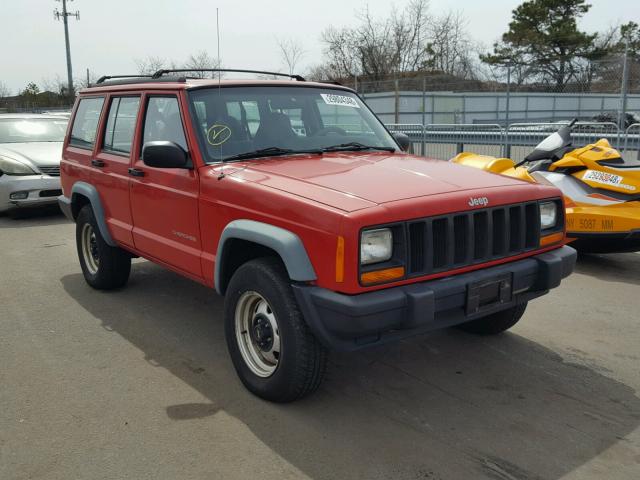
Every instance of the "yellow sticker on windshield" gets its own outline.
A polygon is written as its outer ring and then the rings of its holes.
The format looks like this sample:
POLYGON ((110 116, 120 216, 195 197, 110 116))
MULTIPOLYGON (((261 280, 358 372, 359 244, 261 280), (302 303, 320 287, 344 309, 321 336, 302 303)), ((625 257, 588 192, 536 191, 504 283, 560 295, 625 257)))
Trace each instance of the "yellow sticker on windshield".
POLYGON ((219 124, 215 124, 207 130, 207 140, 209 144, 213 146, 217 146, 221 145, 227 141, 231 136, 231 131, 229 127, 225 125, 219 124))

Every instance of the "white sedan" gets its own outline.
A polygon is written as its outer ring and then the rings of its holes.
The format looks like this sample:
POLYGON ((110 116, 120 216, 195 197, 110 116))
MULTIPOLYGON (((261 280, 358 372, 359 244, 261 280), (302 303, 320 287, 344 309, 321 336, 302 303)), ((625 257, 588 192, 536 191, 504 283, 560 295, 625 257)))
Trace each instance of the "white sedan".
POLYGON ((62 145, 68 122, 68 119, 58 115, 34 114, 0 114, 0 213, 24 207, 34 207, 57 203, 57 197, 61 195, 60 176, 60 164, 62 145))

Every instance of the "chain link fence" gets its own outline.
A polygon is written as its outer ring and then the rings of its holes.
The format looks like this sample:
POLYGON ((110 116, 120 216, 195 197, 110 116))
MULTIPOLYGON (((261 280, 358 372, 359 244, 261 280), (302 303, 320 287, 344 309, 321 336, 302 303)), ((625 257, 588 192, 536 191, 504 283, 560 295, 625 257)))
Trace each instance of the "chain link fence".
POLYGON ((561 81, 546 78, 524 77, 517 67, 509 67, 506 77, 503 69, 500 77, 486 77, 482 79, 468 79, 442 73, 429 72, 400 74, 395 78, 372 79, 352 78, 346 84, 357 90, 383 122, 400 124, 419 123, 423 124, 444 123, 466 124, 471 123, 496 123, 506 127, 512 123, 546 123, 577 118, 584 122, 615 122, 622 130, 634 123, 640 123, 640 59, 616 55, 602 60, 588 63, 561 81))

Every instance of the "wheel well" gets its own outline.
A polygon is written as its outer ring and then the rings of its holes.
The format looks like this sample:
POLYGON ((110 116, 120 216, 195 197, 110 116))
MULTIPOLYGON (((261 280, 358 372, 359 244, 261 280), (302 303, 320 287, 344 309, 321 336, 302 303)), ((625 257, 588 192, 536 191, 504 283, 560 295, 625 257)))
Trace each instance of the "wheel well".
POLYGON ((220 293, 224 294, 231 278, 235 272, 240 266, 249 261, 257 258, 266 257, 275 257, 281 260, 281 258, 275 250, 257 243, 245 240, 232 238, 226 241, 224 248, 223 257, 219 260, 222 262, 220 272, 220 285, 216 286, 220 293))
POLYGON ((77 193, 72 193, 71 205, 73 218, 76 219, 80 211, 86 204, 90 204, 90 200, 84 195, 77 193))

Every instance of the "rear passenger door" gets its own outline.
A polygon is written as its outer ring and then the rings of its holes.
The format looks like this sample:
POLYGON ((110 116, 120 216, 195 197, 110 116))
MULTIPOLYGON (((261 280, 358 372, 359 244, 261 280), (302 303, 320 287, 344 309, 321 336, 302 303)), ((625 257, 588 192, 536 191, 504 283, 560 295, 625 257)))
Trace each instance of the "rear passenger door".
POLYGON ((173 141, 189 153, 184 130, 184 115, 182 115, 178 96, 174 94, 155 94, 145 96, 144 116, 141 123, 141 139, 137 148, 132 171, 130 193, 133 222, 133 237, 136 249, 145 254, 176 268, 185 273, 198 278, 203 277, 200 260, 201 246, 198 213, 198 202, 199 184, 196 170, 184 168, 160 168, 150 167, 143 163, 141 154, 144 143, 151 141, 173 141))
POLYGON ((80 180, 93 183, 91 161, 94 157, 99 123, 105 100, 105 96, 81 96, 79 100, 73 116, 69 138, 62 155, 61 169, 63 170, 62 181, 64 193, 70 197, 73 184, 80 180))
POLYGON ((130 182, 129 170, 132 159, 133 143, 141 100, 140 95, 112 95, 109 99, 108 108, 103 130, 99 140, 100 148, 90 164, 95 171, 94 180, 103 201, 107 223, 113 238, 117 241, 133 247, 134 243, 132 234, 133 224, 130 206, 129 192, 130 182))

